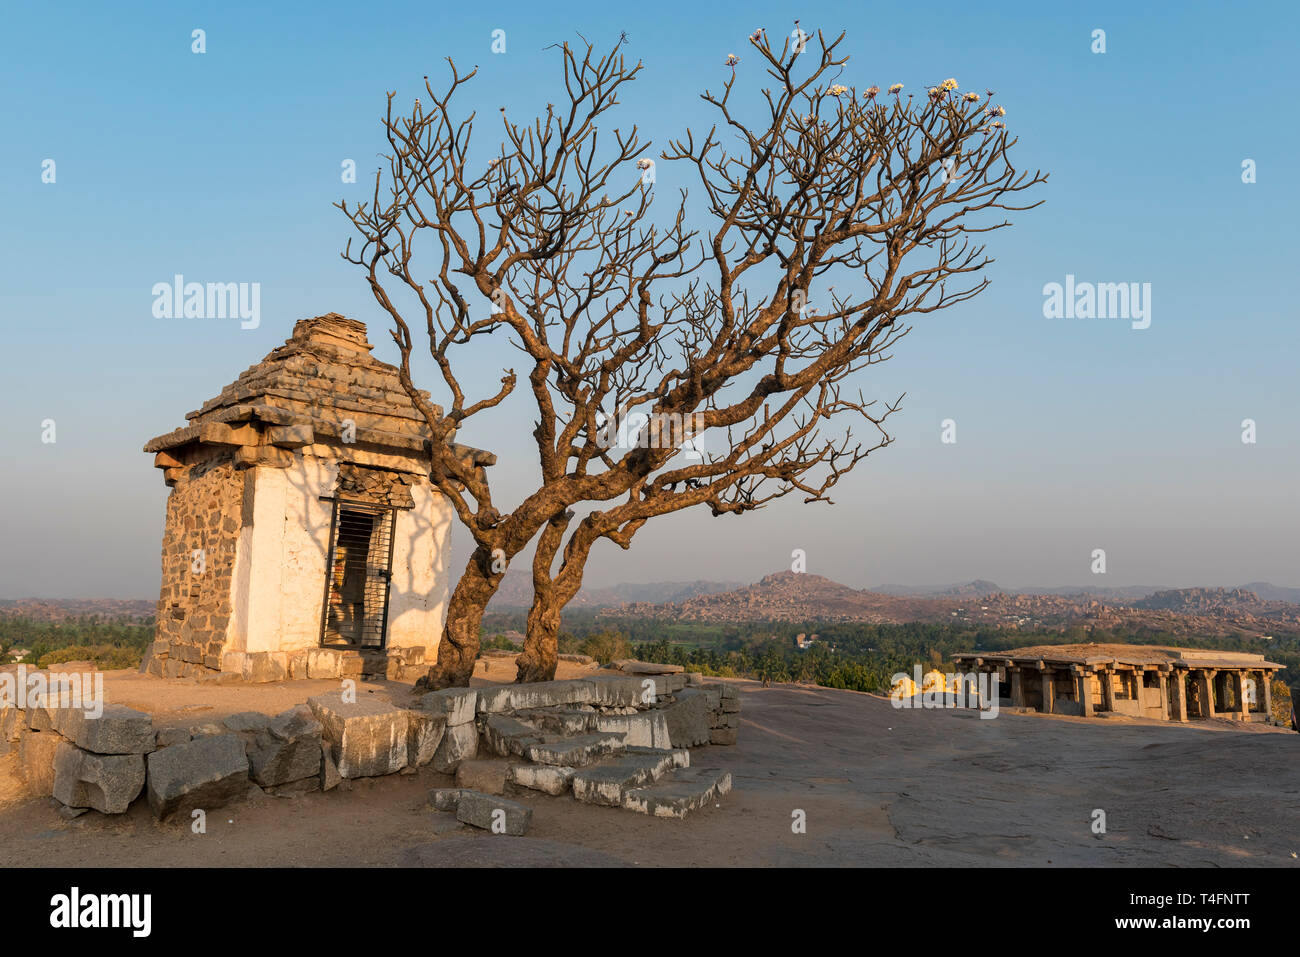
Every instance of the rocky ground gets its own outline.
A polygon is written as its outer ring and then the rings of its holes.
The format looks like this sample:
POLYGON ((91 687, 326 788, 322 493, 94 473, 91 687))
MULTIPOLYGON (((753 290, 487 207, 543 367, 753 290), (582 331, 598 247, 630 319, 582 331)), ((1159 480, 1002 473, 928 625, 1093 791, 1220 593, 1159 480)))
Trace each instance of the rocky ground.
MULTIPOLYGON (((1226 722, 1178 726, 1140 720, 1095 720, 1003 713, 991 721, 960 711, 896 710, 883 698, 821 688, 736 682, 744 699, 739 746, 695 748, 693 766, 731 770, 735 789, 716 806, 680 820, 662 820, 530 791, 514 797, 534 808, 532 828, 526 838, 497 836, 460 825, 427 805, 429 788, 450 786, 451 778, 424 767, 419 773, 352 782, 335 791, 236 804, 209 814, 207 834, 191 834, 187 822, 157 825, 143 801, 115 819, 92 812, 65 822, 46 801, 25 799, 12 776, 13 754, 0 759, 0 848, 7 863, 22 866, 244 866, 539 865, 1126 866, 1139 865, 1300 866, 1300 734, 1226 722), (1106 833, 1092 833, 1096 809, 1105 811, 1106 833), (803 834, 791 827, 798 817, 807 820, 803 834)), ((118 672, 107 679, 109 701, 145 708, 167 723, 198 724, 250 709, 273 714, 336 685, 332 682, 205 686, 118 672)), ((382 681, 361 688, 403 704, 406 686, 382 681)), ((568 665, 559 677, 576 677, 582 669, 568 665)))

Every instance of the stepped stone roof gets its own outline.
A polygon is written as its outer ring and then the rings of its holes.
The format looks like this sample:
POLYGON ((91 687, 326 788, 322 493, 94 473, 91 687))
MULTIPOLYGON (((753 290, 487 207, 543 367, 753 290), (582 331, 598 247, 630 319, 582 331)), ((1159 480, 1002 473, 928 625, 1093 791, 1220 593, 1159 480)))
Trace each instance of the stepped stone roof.
MULTIPOLYGON (((296 447, 316 441, 341 441, 349 420, 355 430, 354 441, 402 452, 427 452, 430 434, 426 421, 401 385, 397 368, 372 357, 364 323, 333 313, 296 322, 291 337, 195 411, 186 414, 189 425, 150 440, 143 451, 156 453, 207 441, 219 434, 206 426, 231 426, 245 423, 262 427, 299 427, 298 436, 310 435, 310 441, 273 441, 269 444, 296 447)), ((476 465, 493 465, 496 456, 468 447, 453 445, 476 465)), ((427 401, 430 393, 420 392, 427 401)))
POLYGON ((1116 664, 1176 667, 1263 670, 1281 669, 1282 665, 1266 661, 1262 654, 1204 649, 1191 649, 1166 646, 1089 643, 1033 646, 997 652, 966 652, 953 655, 954 660, 973 660, 977 658, 991 662, 1022 661, 1042 661, 1056 664, 1103 665, 1116 664))

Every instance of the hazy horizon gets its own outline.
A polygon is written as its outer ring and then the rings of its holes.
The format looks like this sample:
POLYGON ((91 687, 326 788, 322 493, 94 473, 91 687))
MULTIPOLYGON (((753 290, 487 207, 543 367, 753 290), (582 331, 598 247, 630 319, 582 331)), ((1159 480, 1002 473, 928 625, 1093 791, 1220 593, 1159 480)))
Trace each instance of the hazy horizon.
MULTIPOLYGON (((1266 584, 1277 588, 1300 590, 1300 586, 1259 580, 1252 582, 1173 584, 1127 584, 1047 585, 1019 584, 1009 585, 999 582, 993 582, 1001 591, 1014 594, 1035 591, 1057 592, 1099 590, 1184 590, 1198 588, 1241 588, 1253 584, 1266 584)), ((42 594, 0 595, 0 601, 37 600, 59 601, 76 600, 156 600, 154 596, 145 595, 67 594, 60 595, 42 594)), ((894 582, 881 582, 865 585, 833 579, 839 583, 863 591, 873 591, 889 588, 904 588, 930 591, 963 586, 979 581, 993 581, 985 578, 977 577, 959 581, 913 584, 894 582)), ((728 582, 710 579, 673 579, 597 581, 587 576, 584 580, 584 588, 601 590, 633 585, 697 584, 701 583, 724 584, 728 582)), ((783 570, 778 569, 748 581, 734 583, 738 589, 755 584, 763 578, 783 570)))

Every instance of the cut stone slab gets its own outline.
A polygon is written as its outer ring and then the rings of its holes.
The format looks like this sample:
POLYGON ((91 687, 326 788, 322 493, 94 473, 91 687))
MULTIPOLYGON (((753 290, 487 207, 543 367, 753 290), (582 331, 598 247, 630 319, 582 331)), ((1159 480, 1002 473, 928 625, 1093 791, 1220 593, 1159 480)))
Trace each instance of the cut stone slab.
POLYGON ((221 722, 227 730, 236 733, 256 733, 268 730, 271 718, 260 712, 249 711, 235 714, 228 717, 221 722))
POLYGON ((28 730, 24 730, 19 741, 19 763, 27 790, 34 795, 45 797, 52 796, 55 773, 54 768, 54 758, 61 744, 66 743, 62 737, 52 730, 40 732, 28 730))
POLYGON ((17 710, 17 718, 23 722, 26 729, 34 731, 57 731, 54 713, 70 705, 75 699, 76 690, 68 680, 49 675, 44 689, 34 690, 29 694, 25 709, 17 710))
POLYGON ((7 706, 0 706, 0 753, 6 753, 3 746, 17 741, 21 728, 25 726, 25 715, 22 710, 7 706))
POLYGON ((339 653, 332 649, 310 649, 307 654, 307 677, 314 679, 340 678, 341 670, 341 665, 339 653))
POLYGON ((610 668, 629 674, 639 674, 654 675, 684 673, 684 668, 677 665, 645 662, 634 659, 622 659, 611 662, 610 668))
POLYGON ((145 758, 142 754, 100 755, 84 751, 65 741, 59 745, 54 757, 53 796, 70 808, 92 808, 105 814, 119 814, 125 812, 133 800, 140 795, 145 783, 145 758))
POLYGON ((668 760, 669 769, 685 768, 690 766, 690 751, 683 748, 662 749, 637 747, 626 747, 625 754, 629 756, 635 756, 646 755, 665 758, 668 760))
POLYGON ((155 738, 156 747, 160 748, 182 743, 187 743, 192 737, 187 729, 179 728, 165 728, 157 731, 155 738))
POLYGON ((270 719, 267 728, 270 734, 278 740, 288 742, 298 741, 305 738, 318 737, 323 733, 323 728, 308 705, 303 704, 290 708, 270 719))
POLYGON ((475 759, 462 761, 457 768, 455 778, 456 786, 462 790, 469 790, 487 794, 500 795, 504 793, 505 785, 509 777, 510 765, 507 761, 496 759, 475 759))
POLYGON ((478 712, 483 713, 495 713, 522 709, 541 708, 570 704, 590 703, 595 693, 591 681, 582 679, 504 685, 478 689, 478 712))
POLYGON ((673 772, 672 776, 652 785, 628 789, 624 802, 625 808, 657 817, 681 818, 692 811, 704 807, 731 791, 731 772, 688 768, 673 772))
POLYGON ((234 734, 204 736, 192 741, 152 752, 147 758, 147 790, 149 802, 155 816, 161 820, 197 809, 207 810, 221 806, 245 795, 249 788, 249 766, 243 742, 234 734))
POLYGON ((617 807, 623 805, 626 795, 630 789, 653 783, 675 766, 672 751, 646 751, 630 754, 624 753, 615 760, 579 770, 573 775, 572 786, 575 799, 587 803, 617 807))
POLYGON ((436 751, 432 763, 434 770, 443 773, 454 773, 460 761, 473 758, 478 754, 479 735, 476 725, 471 722, 448 726, 436 751))
POLYGON ((141 754, 153 751, 156 745, 152 718, 149 714, 120 705, 106 705, 100 717, 90 718, 81 708, 66 708, 50 709, 50 717, 56 731, 84 750, 100 754, 141 754))
POLYGON ((708 743, 710 738, 710 722, 705 691, 701 689, 685 688, 677 696, 675 701, 657 709, 667 722, 669 739, 673 748, 690 748, 708 743))
POLYGON ((438 811, 456 811, 463 789, 458 788, 437 788, 429 791, 429 801, 438 811))
POLYGON ((310 778, 319 781, 321 766, 321 746, 323 739, 323 727, 314 717, 311 709, 304 705, 284 712, 272 719, 267 719, 264 730, 244 736, 252 780, 262 787, 284 786, 310 778))
POLYGON ((29 702, 29 706, 24 710, 17 713, 22 716, 25 729, 36 732, 54 732, 54 724, 50 716, 48 708, 41 704, 29 702))
POLYGON ((459 800, 456 813, 459 821, 494 833, 515 836, 523 836, 531 825, 532 809, 522 804, 502 798, 471 791, 463 791, 459 800))
POLYGON ((598 675, 588 679, 595 689, 592 703, 607 707, 647 705, 653 704, 658 692, 653 678, 644 678, 632 676, 598 675))
POLYGON ((309 698, 308 702, 314 715, 323 727, 323 738, 331 744, 331 752, 341 777, 347 779, 387 775, 398 772, 406 766, 408 755, 408 712, 387 702, 368 697, 351 702, 344 702, 342 691, 309 698))
POLYGON ((587 733, 591 730, 594 717, 594 710, 578 710, 590 706, 574 706, 549 709, 525 709, 515 712, 514 716, 517 720, 545 733, 559 735, 574 735, 587 733))
POLYGON ((713 728, 710 732, 710 744, 721 746, 729 746, 738 744, 738 730, 734 728, 713 728))
POLYGON ((474 720, 477 708, 478 690, 468 688, 449 688, 424 694, 419 701, 421 709, 432 713, 446 715, 448 727, 463 724, 474 720))
POLYGON ((641 676, 640 680, 652 683, 654 688, 654 696, 659 697, 675 694, 688 686, 685 675, 681 673, 659 674, 641 676))
POLYGON ((630 715, 600 715, 595 718, 595 730, 602 732, 618 732, 624 735, 625 747, 664 748, 672 747, 667 721, 661 711, 651 710, 630 715))
POLYGON ((411 768, 423 767, 432 761, 447 729, 447 715, 420 710, 408 711, 407 766, 411 768))
POLYGON ((342 779, 338 772, 337 766, 334 761, 331 748, 328 742, 322 740, 320 744, 321 758, 320 782, 322 791, 328 791, 338 786, 342 779))
POLYGON ((266 793, 279 797, 295 797, 301 794, 322 790, 322 784, 319 774, 313 776, 292 781, 285 784, 268 788, 266 793))
POLYGON ((242 664, 241 674, 244 680, 251 683, 261 683, 281 681, 288 678, 288 654, 283 652, 256 652, 246 654, 242 664))
POLYGON ((510 781, 519 786, 542 791, 552 795, 561 795, 570 789, 575 772, 573 768, 553 765, 520 764, 510 766, 510 781))
POLYGON ((571 738, 563 738, 530 747, 526 757, 534 763, 578 767, 587 766, 614 752, 624 750, 623 734, 613 732, 598 732, 571 738))
POLYGON ((543 743, 544 737, 536 728, 507 714, 488 714, 483 721, 483 742, 490 752, 501 757, 524 756, 530 747, 543 743))

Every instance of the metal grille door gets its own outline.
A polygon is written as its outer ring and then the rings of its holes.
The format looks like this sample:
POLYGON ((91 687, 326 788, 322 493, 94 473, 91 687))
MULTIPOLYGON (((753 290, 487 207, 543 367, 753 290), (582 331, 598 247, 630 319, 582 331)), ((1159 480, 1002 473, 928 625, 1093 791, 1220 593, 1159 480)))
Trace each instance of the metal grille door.
POLYGON ((395 515, 394 509, 336 500, 331 532, 322 639, 322 645, 379 648, 384 647, 392 558, 392 546, 395 515))

